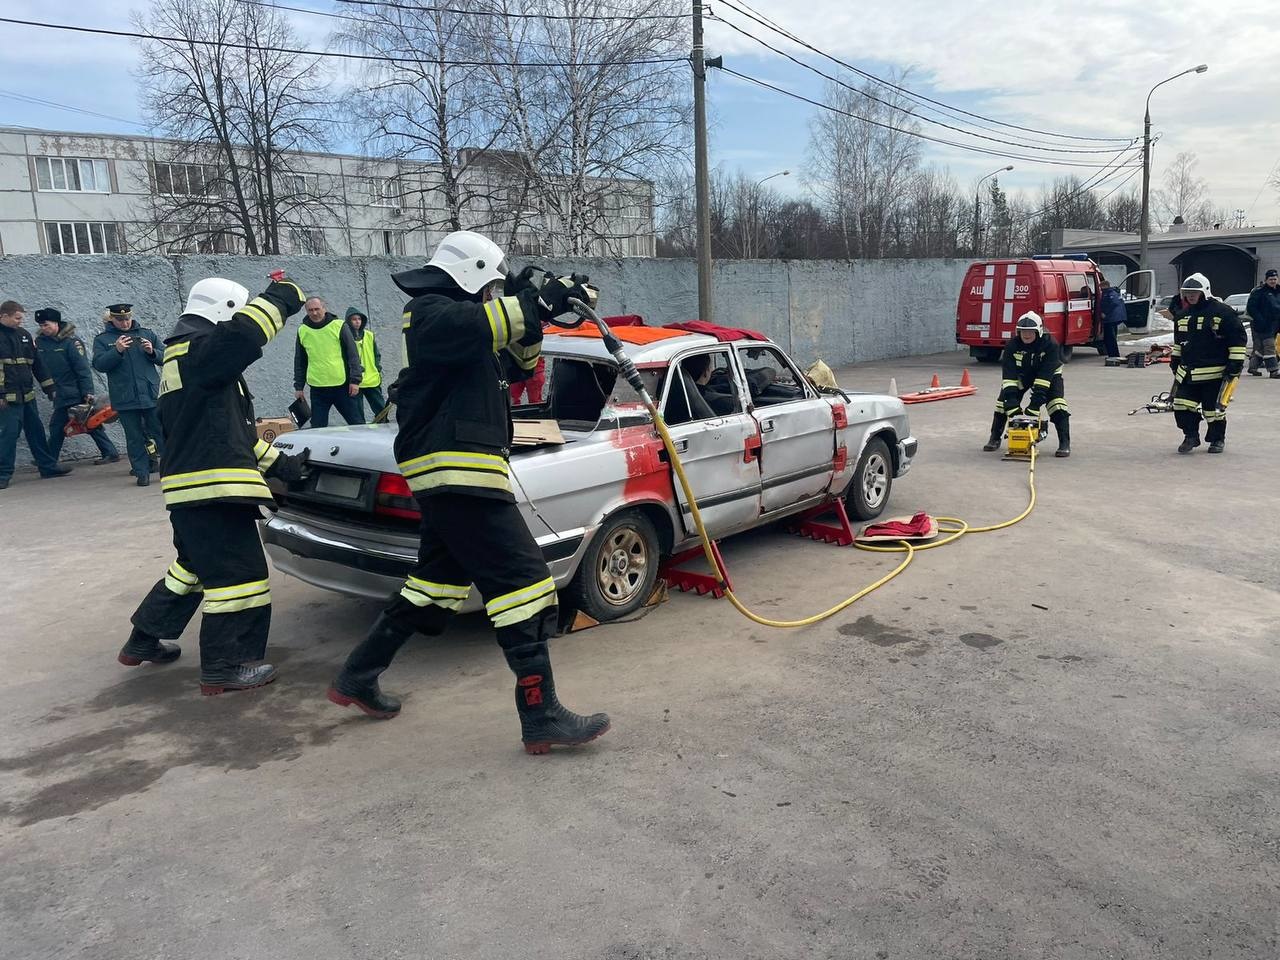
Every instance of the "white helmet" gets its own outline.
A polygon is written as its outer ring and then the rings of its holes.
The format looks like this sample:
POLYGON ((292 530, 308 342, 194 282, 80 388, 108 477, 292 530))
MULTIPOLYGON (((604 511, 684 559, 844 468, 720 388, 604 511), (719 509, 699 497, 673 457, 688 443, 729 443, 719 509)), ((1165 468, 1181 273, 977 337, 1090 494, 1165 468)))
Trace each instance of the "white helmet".
POLYGON ((202 317, 216 324, 230 319, 234 313, 244 307, 249 299, 249 292, 245 287, 231 280, 215 277, 201 280, 194 284, 189 293, 183 313, 202 317))
MULTIPOLYGON (((495 243, 482 235, 471 231, 459 231, 448 234, 441 242, 427 265, 444 272, 463 290, 470 294, 476 294, 490 284, 506 278, 507 270, 504 253, 495 243)), ((430 273, 425 267, 393 275, 392 279, 402 291, 412 296, 430 285, 430 273)))
POLYGON ((1193 273, 1183 280, 1180 286, 1180 291, 1201 293, 1206 299, 1212 296, 1210 281, 1201 273, 1193 273))
POLYGON ((1034 330, 1038 338, 1044 331, 1043 319, 1036 311, 1027 311, 1018 318, 1016 325, 1017 331, 1028 330, 1034 330))

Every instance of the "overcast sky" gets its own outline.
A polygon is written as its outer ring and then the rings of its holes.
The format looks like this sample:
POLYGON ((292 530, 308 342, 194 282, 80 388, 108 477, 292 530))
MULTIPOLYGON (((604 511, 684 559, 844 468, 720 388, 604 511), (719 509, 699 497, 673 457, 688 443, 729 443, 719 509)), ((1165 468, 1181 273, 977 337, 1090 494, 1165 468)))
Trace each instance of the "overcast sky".
MULTIPOLYGON (((833 0, 750 0, 751 6, 807 41, 874 74, 910 69, 909 87, 928 96, 1002 121, 1045 130, 1100 137, 1140 135, 1145 94, 1155 82, 1199 62, 1209 63, 1209 73, 1181 78, 1161 88, 1152 100, 1153 130, 1163 136, 1155 151, 1154 184, 1178 151, 1193 150, 1216 205, 1244 209, 1253 224, 1280 224, 1280 194, 1264 182, 1280 161, 1280 49, 1274 25, 1275 0, 1191 0, 1122 4, 1105 0, 1076 0, 1068 5, 1028 4, 1023 0, 953 3, 940 0, 901 0, 875 4, 833 0)), ((83 131, 134 132, 140 119, 132 74, 137 52, 129 40, 5 25, 6 57, 0 61, 0 123, 83 131), (7 94, 23 94, 118 118, 111 119, 18 101, 7 94)), ((717 72, 709 83, 713 118, 712 162, 760 177, 788 168, 794 175, 771 182, 794 194, 805 191, 801 179, 812 107, 717 72)), ((707 27, 709 53, 722 53, 728 66, 813 98, 820 98, 823 80, 713 21, 707 27)), ((128 30, 129 0, 4 0, 3 16, 128 30)), ((962 185, 1011 161, 1016 169, 1000 179, 1008 189, 1034 191, 1068 169, 984 156, 925 143, 926 160, 949 168, 962 185)), ((291 12, 291 18, 310 46, 321 49, 333 20, 291 12)), ((828 70, 833 67, 709 0, 712 10, 828 70)), ((325 0, 289 0, 289 5, 332 10, 325 0)), ((953 139, 949 131, 933 128, 929 132, 953 139)))

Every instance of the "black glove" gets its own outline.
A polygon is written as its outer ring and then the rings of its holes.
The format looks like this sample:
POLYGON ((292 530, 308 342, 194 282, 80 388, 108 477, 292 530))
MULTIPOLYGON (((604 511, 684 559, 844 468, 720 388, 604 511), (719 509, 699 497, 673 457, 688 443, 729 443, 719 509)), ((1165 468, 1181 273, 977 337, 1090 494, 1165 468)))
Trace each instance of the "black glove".
POLYGON ((56 388, 52 387, 43 388, 46 396, 51 401, 55 399, 56 393, 56 388))
POLYGON ((291 488, 305 480, 309 474, 308 460, 309 452, 309 447, 295 454, 280 454, 267 471, 268 475, 283 482, 291 488))
POLYGON ((587 284, 589 277, 576 274, 566 277, 556 277, 548 272, 544 277, 544 281, 539 291, 539 302, 548 320, 571 311, 568 300, 577 299, 593 307, 598 300, 598 291, 587 284))
POLYGON ((301 310, 306 298, 299 286, 288 279, 272 281, 262 295, 276 302, 280 307, 283 315, 286 319, 301 310))
POLYGON ((1240 377, 1243 371, 1243 364, 1228 364, 1226 368, 1225 380, 1229 381, 1240 377))
POLYGON ((537 291, 537 285, 533 279, 537 270, 531 266, 527 266, 517 274, 508 273, 504 285, 504 296, 514 296, 525 290, 537 291))

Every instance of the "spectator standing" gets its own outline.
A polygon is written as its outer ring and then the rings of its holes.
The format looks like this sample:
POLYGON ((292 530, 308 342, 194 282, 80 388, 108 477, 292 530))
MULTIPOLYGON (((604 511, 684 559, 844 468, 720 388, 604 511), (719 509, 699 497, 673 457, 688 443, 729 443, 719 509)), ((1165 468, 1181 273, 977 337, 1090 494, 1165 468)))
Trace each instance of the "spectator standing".
POLYGON ((1265 365, 1271 379, 1280 379, 1280 362, 1277 358, 1276 347, 1276 337, 1280 327, 1280 270, 1268 269, 1263 283, 1252 291, 1247 302, 1246 312, 1250 319, 1252 338, 1252 349, 1247 372, 1254 376, 1261 376, 1260 366, 1265 365))
POLYGON ((1104 345, 1107 359, 1118 361, 1120 357, 1118 342, 1118 327, 1127 320, 1127 312, 1123 297, 1106 279, 1102 279, 1098 306, 1103 333, 1104 345))
POLYGON ((25 433, 28 445, 42 478, 52 478, 67 475, 71 470, 59 466, 50 452, 35 401, 36 383, 52 399, 54 395, 54 383, 46 371, 42 360, 29 333, 22 326, 25 316, 25 308, 14 300, 7 300, 0 304, 0 489, 7 489, 15 467, 18 436, 25 433))
POLYGON ((545 373, 546 363, 545 358, 540 357, 532 376, 528 380, 513 382, 509 387, 512 404, 520 404, 522 395, 526 398, 526 402, 531 405, 541 404, 545 381, 545 373))
POLYGON ((107 307, 104 330, 94 339, 92 366, 107 375, 110 400, 125 432, 127 452, 138 487, 150 485, 150 473, 160 470, 158 459, 163 453, 163 436, 157 409, 160 376, 159 368, 163 361, 162 341, 155 332, 140 325, 133 316, 131 303, 117 303, 107 307))
POLYGON ((304 387, 310 386, 311 425, 320 428, 328 426, 330 410, 335 408, 348 424, 364 424, 359 385, 363 378, 358 348, 350 326, 329 311, 321 298, 315 297, 305 303, 306 319, 298 329, 294 359, 294 390, 297 399, 305 399, 304 387))
MULTIPOLYGON (((62 320, 60 312, 52 307, 35 311, 35 318, 40 332, 36 344, 47 373, 54 380, 55 392, 53 399, 54 410, 49 423, 48 447, 55 462, 60 456, 71 408, 81 403, 92 404, 94 397, 94 381, 84 342, 77 336, 75 325, 62 320)), ((95 465, 119 461, 119 452, 102 426, 88 432, 100 453, 95 465)))
POLYGON ((350 327, 356 343, 363 374, 359 385, 361 398, 369 403, 373 416, 377 417, 387 405, 381 386, 382 382, 381 358, 373 330, 369 328, 367 315, 354 306, 346 311, 346 320, 350 327))

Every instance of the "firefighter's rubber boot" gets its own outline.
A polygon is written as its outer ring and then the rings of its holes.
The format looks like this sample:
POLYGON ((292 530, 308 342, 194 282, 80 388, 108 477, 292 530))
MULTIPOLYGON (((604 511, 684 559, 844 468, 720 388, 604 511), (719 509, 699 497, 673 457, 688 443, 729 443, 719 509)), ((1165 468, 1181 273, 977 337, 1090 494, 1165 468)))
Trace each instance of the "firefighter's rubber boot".
POLYGON ((990 435, 987 442, 983 447, 984 452, 991 452, 999 449, 1000 443, 1003 435, 1006 419, 1004 414, 998 412, 994 414, 990 435))
POLYGON ((117 661, 125 666, 138 666, 145 662, 161 664, 173 662, 181 656, 181 649, 179 645, 164 642, 134 627, 129 638, 118 654, 117 661))
POLYGON ((394 718, 401 711, 401 701, 382 692, 377 680, 390 664, 395 654, 412 635, 412 631, 399 624, 384 612, 375 622, 367 638, 351 652, 342 670, 329 687, 327 697, 331 702, 344 707, 354 705, 369 716, 381 719, 394 718))
POLYGON ((1183 454, 1190 454, 1196 447, 1200 446, 1201 441, 1198 435, 1185 434, 1183 442, 1178 446, 1178 453, 1183 454))
POLYGON ((509 665, 516 676, 515 701, 521 724, 521 734, 525 752, 532 755, 548 754, 552 746, 577 746, 598 738, 610 729, 610 718, 603 712, 584 717, 567 709, 558 701, 545 641, 533 645, 504 650, 509 665))
POLYGON ((1262 376, 1260 368, 1262 363, 1262 358, 1256 354, 1251 354, 1247 368, 1247 373, 1252 376, 1262 376))
POLYGON ((1269 372, 1269 379, 1280 379, 1280 369, 1274 369, 1269 372))
POLYGON ((1054 423, 1058 438, 1058 447, 1055 453, 1055 457, 1060 458, 1067 458, 1071 455, 1070 442, 1069 419, 1066 415, 1061 415, 1054 423))
POLYGON ((277 669, 271 664, 264 663, 255 665, 243 664, 217 664, 206 667, 202 666, 200 674, 200 687, 202 695, 209 696, 261 687, 273 682, 277 676, 277 669))
POLYGON ((1210 454, 1220 454, 1224 452, 1224 441, 1220 440, 1216 440, 1209 444, 1207 452, 1210 454))

